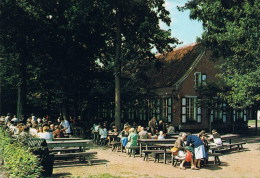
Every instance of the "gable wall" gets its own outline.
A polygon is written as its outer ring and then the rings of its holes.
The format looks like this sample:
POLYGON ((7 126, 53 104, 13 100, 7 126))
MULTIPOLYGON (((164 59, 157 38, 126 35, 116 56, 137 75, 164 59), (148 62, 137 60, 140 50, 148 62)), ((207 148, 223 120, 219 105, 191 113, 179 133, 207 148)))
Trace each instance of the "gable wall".
POLYGON ((211 52, 207 51, 203 56, 199 63, 194 68, 192 71, 179 87, 179 91, 173 106, 174 115, 173 122, 174 126, 178 126, 181 125, 181 129, 200 129, 207 128, 208 126, 208 122, 207 113, 205 108, 202 108, 202 114, 201 123, 186 123, 182 124, 181 121, 181 101, 184 96, 198 96, 194 86, 195 86, 195 78, 194 73, 196 72, 200 72, 207 75, 207 82, 211 82, 217 80, 215 76, 217 74, 217 70, 215 67, 216 62, 209 60, 210 58, 211 52))

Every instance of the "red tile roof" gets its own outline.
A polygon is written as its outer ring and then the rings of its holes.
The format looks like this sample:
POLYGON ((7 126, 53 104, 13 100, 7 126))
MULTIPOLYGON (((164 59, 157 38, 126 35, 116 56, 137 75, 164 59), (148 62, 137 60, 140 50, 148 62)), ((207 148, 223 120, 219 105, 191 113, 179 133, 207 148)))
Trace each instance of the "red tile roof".
POLYGON ((153 66, 152 65, 148 71, 146 71, 147 78, 149 78, 149 85, 153 88, 170 87, 174 85, 186 72, 187 71, 198 56, 202 50, 202 46, 198 44, 194 43, 193 44, 187 45, 183 47, 178 48, 173 51, 168 53, 165 55, 157 55, 157 59, 153 66))

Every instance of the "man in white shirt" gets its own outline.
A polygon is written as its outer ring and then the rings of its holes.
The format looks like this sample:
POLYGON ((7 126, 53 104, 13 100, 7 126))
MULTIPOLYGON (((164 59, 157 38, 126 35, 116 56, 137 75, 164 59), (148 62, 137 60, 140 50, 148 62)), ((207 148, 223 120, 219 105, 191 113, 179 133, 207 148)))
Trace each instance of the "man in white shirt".
POLYGON ((19 121, 17 117, 15 116, 17 115, 14 115, 11 121, 18 123, 19 121))
POLYGON ((69 122, 65 119, 63 118, 61 118, 61 122, 60 125, 65 129, 65 133, 68 135, 72 134, 71 133, 71 130, 69 122))

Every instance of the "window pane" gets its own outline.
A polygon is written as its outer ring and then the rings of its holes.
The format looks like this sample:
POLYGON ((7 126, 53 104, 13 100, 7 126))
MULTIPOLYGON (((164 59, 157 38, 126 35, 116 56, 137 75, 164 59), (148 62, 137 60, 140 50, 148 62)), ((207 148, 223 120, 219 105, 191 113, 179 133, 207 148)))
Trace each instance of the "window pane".
POLYGON ((186 107, 182 107, 182 114, 186 114, 186 107))
POLYGON ((201 115, 198 115, 197 117, 197 121, 200 122, 201 122, 201 115))
POLYGON ((182 115, 182 122, 185 123, 186 123, 186 115, 182 115))
POLYGON ((182 98, 182 105, 186 105, 186 98, 182 98))
POLYGON ((168 106, 172 105, 172 99, 170 98, 168 98, 168 106))

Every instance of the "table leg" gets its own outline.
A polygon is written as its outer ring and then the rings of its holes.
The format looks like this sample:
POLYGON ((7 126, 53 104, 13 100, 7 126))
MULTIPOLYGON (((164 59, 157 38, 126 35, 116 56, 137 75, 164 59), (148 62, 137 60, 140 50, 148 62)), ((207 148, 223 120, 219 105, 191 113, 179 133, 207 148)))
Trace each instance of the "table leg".
POLYGON ((164 164, 166 164, 166 148, 164 148, 164 164))
POLYGON ((142 143, 140 141, 140 157, 142 157, 142 143))

